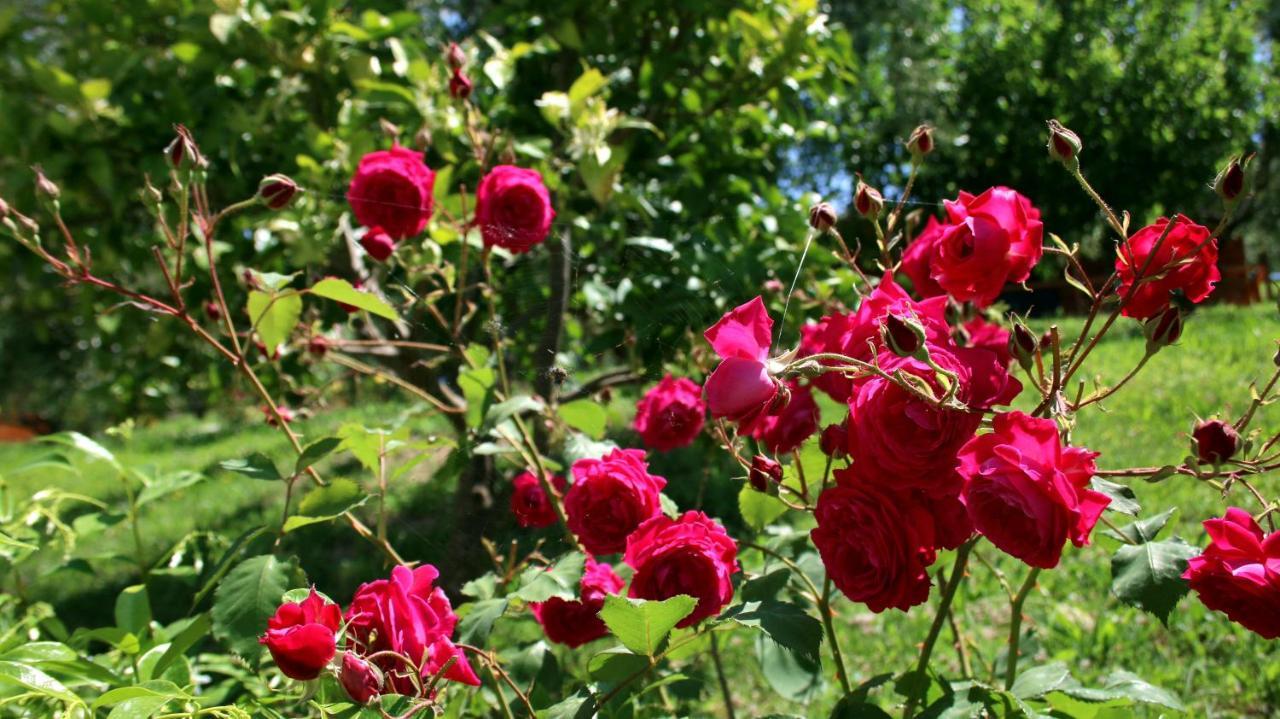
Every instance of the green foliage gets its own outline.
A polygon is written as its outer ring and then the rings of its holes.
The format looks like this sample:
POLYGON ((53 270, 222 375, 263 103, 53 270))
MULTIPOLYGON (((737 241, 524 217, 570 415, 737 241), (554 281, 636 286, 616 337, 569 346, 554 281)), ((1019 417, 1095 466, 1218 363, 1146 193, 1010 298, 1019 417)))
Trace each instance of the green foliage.
POLYGON ((632 653, 653 657, 676 624, 692 612, 697 603, 695 598, 685 595, 679 595, 660 601, 627 598, 615 595, 607 596, 600 615, 612 634, 632 653))
POLYGON ((291 560, 282 560, 273 555, 260 555, 242 561, 229 571, 214 593, 212 616, 213 635, 233 652, 251 663, 255 663, 260 652, 257 639, 264 631, 267 619, 273 615, 287 590, 305 584, 305 577, 296 563, 291 560))

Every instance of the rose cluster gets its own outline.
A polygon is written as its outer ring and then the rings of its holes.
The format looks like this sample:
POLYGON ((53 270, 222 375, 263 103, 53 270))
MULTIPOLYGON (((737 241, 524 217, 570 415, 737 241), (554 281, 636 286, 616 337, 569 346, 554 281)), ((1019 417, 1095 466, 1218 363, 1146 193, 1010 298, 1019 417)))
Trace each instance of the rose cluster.
POLYGON ((345 612, 312 589, 302 602, 285 602, 279 606, 260 640, 284 675, 303 681, 315 679, 327 669, 334 672, 353 700, 365 705, 381 694, 422 696, 427 685, 437 678, 473 686, 480 683, 465 654, 451 641, 458 619, 442 589, 434 585, 439 573, 431 564, 416 567, 396 566, 388 578, 366 583, 358 589, 345 612), (340 665, 334 666, 339 644, 339 632, 345 620, 346 628, 342 635, 345 647, 340 665))

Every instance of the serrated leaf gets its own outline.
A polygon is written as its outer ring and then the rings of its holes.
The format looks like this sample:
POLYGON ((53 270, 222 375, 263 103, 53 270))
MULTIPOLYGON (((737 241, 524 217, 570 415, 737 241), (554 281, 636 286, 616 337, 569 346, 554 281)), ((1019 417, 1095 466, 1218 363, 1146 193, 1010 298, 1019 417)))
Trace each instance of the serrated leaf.
POLYGON ((652 656, 674 627, 694 610, 697 600, 687 595, 679 595, 660 601, 633 599, 617 595, 608 595, 599 614, 611 632, 622 644, 635 653, 652 656))
POLYGON ((569 600, 577 600, 580 595, 580 586, 585 567, 586 555, 575 551, 563 556, 549 567, 533 566, 526 568, 521 577, 521 587, 514 595, 526 602, 543 602, 553 597, 569 600))
POLYGON ((1054 662, 1049 664, 1033 667, 1019 674, 1010 690, 1013 695, 1021 699, 1033 699, 1041 697, 1048 692, 1078 686, 1078 682, 1073 679, 1067 666, 1061 662, 1054 662))
POLYGON ((136 502, 138 506, 143 506, 198 483, 206 479, 205 475, 197 472, 185 471, 180 471, 166 474, 151 482, 138 494, 136 502))
POLYGON ((1107 530, 1104 534, 1125 542, 1135 544, 1140 544, 1153 541, 1177 510, 1177 508, 1170 508, 1161 514, 1131 523, 1116 530, 1107 530))
POLYGON ((756 652, 761 671, 771 688, 781 696, 791 701, 804 701, 813 696, 823 683, 823 675, 821 663, 811 661, 783 647, 762 633, 756 637, 756 652))
POLYGON ((267 530, 266 526, 261 526, 248 529, 233 541, 231 545, 218 561, 205 583, 193 598, 191 607, 193 611, 217 585, 239 555, 251 542, 267 530))
POLYGON ((744 521, 755 530, 759 531, 780 517, 787 511, 787 507, 777 498, 756 490, 751 487, 749 483, 745 483, 739 492, 738 503, 740 512, 744 521))
POLYGON ((162 675, 166 669, 189 649, 194 646, 204 638, 212 627, 212 623, 208 614, 203 613, 198 615, 181 631, 171 639, 169 646, 157 661, 153 669, 153 676, 162 675))
POLYGON ((633 653, 621 647, 615 647, 592 656, 588 663, 588 672, 593 680, 613 684, 617 684, 638 672, 650 666, 650 659, 645 656, 633 653))
POLYGON ((607 423, 607 413, 604 407, 593 399, 581 399, 561 405, 557 409, 558 415, 569 426, 596 440, 603 439, 607 423))
POLYGON ((378 472, 381 455, 402 447, 409 440, 410 432, 408 426, 401 426, 393 430, 370 428, 358 423, 346 423, 339 428, 337 436, 342 439, 341 449, 351 452, 366 469, 374 473, 378 472))
POLYGON ((343 440, 338 437, 326 437, 309 444, 298 457, 295 463, 295 474, 301 474, 309 467, 315 464, 334 451, 342 444, 343 440))
POLYGON ((760 628, 775 642, 811 662, 819 662, 819 649, 824 631, 821 622, 793 603, 771 600, 757 602, 749 602, 734 608, 727 613, 730 619, 744 626, 760 628))
POLYGON ((495 622, 505 613, 509 605, 509 601, 506 597, 484 600, 468 603, 457 608, 460 618, 458 625, 458 638, 461 643, 484 646, 495 622))
POLYGON ((276 466, 274 461, 260 452, 255 452, 244 458, 223 461, 219 464, 220 468, 240 474, 254 479, 272 481, 279 481, 283 479, 276 466))
POLYGON ((1199 554, 1201 550, 1176 539, 1120 547, 1112 558, 1112 591, 1122 602, 1152 613, 1167 625, 1169 613, 1189 588, 1181 576, 1186 567, 1188 559, 1199 554))
POLYGON ((1180 699, 1171 692, 1162 688, 1152 685, 1136 675, 1122 670, 1117 670, 1108 677, 1104 686, 1107 691, 1144 703, 1161 705, 1174 710, 1181 711, 1185 708, 1180 699))
POLYGON ((165 680, 150 680, 140 684, 112 689, 99 696, 92 704, 93 708, 109 707, 116 706, 129 701, 143 698, 160 699, 165 702, 175 700, 186 700, 192 696, 172 682, 165 680))
POLYGON ((1094 477, 1091 483, 1091 488, 1107 496, 1112 500, 1107 509, 1132 516, 1137 516, 1140 510, 1140 506, 1136 500, 1136 496, 1131 487, 1094 477))
POLYGON ((591 719, 597 715, 597 709, 594 697, 588 689, 584 687, 574 694, 554 705, 538 711, 537 715, 538 719, 591 719))
POLYGON ((528 395, 518 395, 506 400, 488 407, 484 416, 482 427, 491 428, 517 415, 528 412, 541 412, 545 407, 543 402, 528 395))
POLYGON ((253 280, 253 285, 272 293, 278 292, 290 284, 301 273, 297 272, 287 274, 283 274, 274 272, 263 272, 250 268, 248 271, 253 280))
POLYGON ((313 488, 300 502, 297 514, 288 518, 284 523, 283 531, 287 533, 308 525, 331 520, 364 503, 369 498, 355 481, 344 478, 339 478, 332 481, 326 486, 313 488))
POLYGON ((358 290, 347 281, 339 278, 330 277, 321 280, 311 287, 309 291, 313 294, 364 310, 381 317, 395 321, 399 321, 399 316, 393 307, 376 295, 369 292, 358 290))
POLYGON ((781 568, 761 576, 755 577, 743 583, 739 591, 740 596, 744 602, 757 602, 776 599, 780 591, 786 587, 790 578, 791 570, 787 568, 781 568))
POLYGON ((270 356, 279 345, 286 341, 298 323, 302 309, 302 297, 295 292, 273 295, 253 289, 249 294, 247 306, 251 325, 256 331, 266 349, 265 353, 270 356))
POLYGON ((211 614, 214 636, 232 651, 252 663, 256 663, 259 653, 258 636, 264 632, 267 620, 271 617, 289 588, 306 584, 305 576, 294 561, 280 559, 272 555, 261 555, 244 560, 230 570, 214 592, 214 601, 211 614))

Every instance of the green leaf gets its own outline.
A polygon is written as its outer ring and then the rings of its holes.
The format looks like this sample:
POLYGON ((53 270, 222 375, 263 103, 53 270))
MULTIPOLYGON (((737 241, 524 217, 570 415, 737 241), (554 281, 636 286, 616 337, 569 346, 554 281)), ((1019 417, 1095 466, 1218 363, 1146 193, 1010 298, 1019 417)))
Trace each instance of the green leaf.
POLYGON ((1181 576, 1187 565, 1188 559, 1199 554, 1200 550, 1176 538, 1172 540, 1121 546, 1112 559, 1112 591, 1123 603, 1146 610, 1155 615, 1167 626, 1169 613, 1189 588, 1181 576))
POLYGON ((312 489, 300 502, 297 514, 288 518, 284 524, 283 531, 287 533, 311 524, 328 521, 364 503, 369 498, 355 481, 344 478, 332 480, 329 485, 312 489))
POLYGON ((506 597, 484 600, 468 603, 457 608, 460 619, 458 625, 458 636, 460 642, 473 645, 484 646, 495 622, 506 612, 510 601, 506 597))
POLYGON ((756 638, 756 652, 761 671, 769 685, 781 696, 792 701, 804 701, 813 696, 823 682, 823 675, 821 663, 812 661, 783 647, 761 632, 756 638))
POLYGON ((212 623, 207 613, 200 613, 185 628, 171 639, 169 646, 157 661, 152 671, 154 676, 162 675, 167 668, 187 651, 201 641, 209 633, 212 623))
POLYGON ((468 427, 475 428, 480 427, 488 405, 492 398, 493 390, 497 377, 495 371, 491 368, 481 366, 459 372, 458 383, 463 392, 467 404, 466 415, 468 427))
POLYGON ((789 650, 795 652, 811 662, 819 662, 819 648, 824 634, 821 622, 808 614, 800 607, 792 603, 772 600, 757 602, 748 602, 732 609, 728 613, 729 618, 744 626, 760 628, 774 641, 789 650))
POLYGON ((1185 707, 1179 698, 1171 692, 1162 688, 1152 685, 1139 677, 1127 671, 1117 670, 1108 677, 1104 686, 1106 691, 1144 703, 1160 705, 1178 711, 1183 711, 1185 707))
POLYGON ((891 715, 879 707, 853 695, 849 695, 840 700, 830 715, 829 719, 892 719, 891 715))
POLYGON ((45 437, 40 441, 64 445, 77 450, 93 460, 104 462, 119 470, 123 469, 113 454, 100 444, 80 433, 72 431, 45 437))
POLYGON ((74 650, 62 643, 50 641, 36 641, 19 645, 0 655, 0 659, 8 661, 29 664, 37 664, 47 662, 70 662, 75 660, 77 656, 74 650))
POLYGON ((1136 544, 1140 544, 1153 541, 1177 510, 1176 508, 1171 508, 1160 514, 1143 520, 1137 521, 1115 530, 1107 530, 1106 534, 1121 541, 1136 544))
POLYGON ((574 694, 554 705, 536 712, 538 719, 592 719, 597 716, 597 708, 594 697, 590 691, 584 687, 574 694))
POLYGON ((563 450, 565 462, 572 463, 587 458, 599 459, 618 447, 614 442, 606 440, 596 441, 585 435, 572 431, 565 440, 563 450))
POLYGON ((32 691, 67 702, 75 702, 79 699, 61 683, 44 672, 28 665, 10 661, 0 661, 0 683, 20 686, 32 691))
POLYGON ((492 405, 486 410, 481 427, 491 428, 514 416, 527 412, 541 412, 545 407, 543 402, 528 395, 517 395, 500 403, 492 405))
POLYGON ((109 97, 112 89, 112 84, 110 80, 105 78, 91 78, 80 83, 80 88, 82 93, 86 100, 93 102, 105 99, 109 97))
POLYGON ((361 309, 381 317, 395 321, 399 321, 399 316, 393 307, 379 297, 371 293, 358 290, 345 280, 331 277, 320 280, 308 290, 313 294, 361 309))
POLYGON ((302 300, 300 295, 295 292, 273 295, 253 289, 249 295, 247 306, 251 325, 256 331, 266 349, 266 354, 271 355, 278 346, 287 340, 298 323, 302 309, 302 300))
POLYGON ((356 423, 346 423, 339 428, 337 436, 342 439, 341 449, 351 452, 369 472, 377 473, 381 456, 403 446, 408 442, 410 434, 408 426, 402 426, 392 430, 372 428, 356 423))
POLYGON ((739 591, 740 596, 744 602, 757 602, 776 599, 778 594, 787 586, 791 573, 790 568, 780 568, 761 576, 755 577, 743 583, 739 591))
POLYGON ((326 437, 308 445, 298 457, 295 464, 295 474, 302 474, 309 467, 315 464, 338 448, 344 441, 338 437, 326 437))
POLYGON ((234 472, 255 479, 273 481, 281 481, 283 478, 279 472, 273 460, 258 451, 244 458, 223 461, 219 465, 222 469, 234 472))
POLYGON ((1041 697, 1051 691, 1078 686, 1078 682, 1073 679, 1067 666, 1061 662, 1055 662, 1045 665, 1033 667, 1019 674, 1010 690, 1013 695, 1021 699, 1033 699, 1041 697))
POLYGON ((193 598, 191 607, 193 611, 204 599, 209 593, 213 591, 239 555, 252 541, 267 531, 267 527, 259 526, 247 530, 237 537, 218 561, 205 583, 193 598))
POLYGON ((739 492, 738 499, 739 509, 744 521, 755 530, 759 531, 780 517, 787 511, 787 507, 777 498, 756 490, 751 487, 749 483, 744 483, 739 492))
POLYGON ((149 483, 137 496, 137 506, 143 506, 205 480, 206 476, 198 472, 186 471, 179 471, 164 475, 149 483))
POLYGON ((651 665, 648 657, 633 653, 621 647, 615 647, 592 656, 588 663, 588 672, 593 680, 615 685, 651 665))
POLYGON ((593 399, 580 399, 558 406, 558 413, 561 419, 569 426, 596 440, 603 439, 607 423, 607 413, 604 407, 593 399))
POLYGON ((663 238, 639 236, 629 238, 624 241, 624 245, 631 246, 640 247, 667 254, 673 253, 675 249, 674 244, 669 240, 663 238))
POLYGON ((689 595, 678 595, 662 601, 653 601, 623 597, 618 595, 608 595, 599 615, 611 631, 623 645, 635 653, 652 657, 674 626, 691 613, 698 601, 689 595))
POLYGON ((150 680, 140 684, 113 689, 104 693, 93 702, 93 708, 117 706, 127 702, 139 699, 161 699, 162 703, 175 700, 188 700, 192 696, 173 683, 166 680, 150 680))
POLYGON ((586 557, 583 553, 574 551, 562 557, 549 567, 531 566, 525 569, 521 576, 521 587, 514 595, 526 602, 543 602, 553 597, 569 600, 576 600, 580 594, 580 584, 584 572, 586 557))
POLYGON ((122 590, 117 598, 115 606, 115 618, 116 626, 136 635, 141 635, 151 621, 151 610, 146 585, 133 585, 122 590))
POLYGON ((149 719, 162 711, 173 699, 161 696, 142 696, 125 700, 116 705, 108 715, 107 719, 149 719))
POLYGON ((1140 510, 1140 506, 1136 500, 1136 496, 1131 487, 1094 477, 1092 481, 1092 489, 1106 495, 1112 500, 1106 509, 1131 516, 1137 516, 1140 510))
POLYGON ((580 112, 586 100, 607 86, 609 81, 604 75, 594 68, 590 68, 581 74, 572 84, 567 94, 570 105, 570 115, 574 117, 580 112))
POLYGON ((272 272, 261 272, 250 268, 248 271, 253 280, 253 285, 257 287, 262 288, 271 293, 276 293, 288 286, 301 273, 297 272, 287 274, 283 274, 272 272))
POLYGON ((265 631, 267 620, 273 615, 283 596, 289 588, 306 584, 305 576, 293 560, 282 560, 272 555, 260 555, 245 560, 234 567, 221 582, 214 594, 212 620, 214 636, 235 653, 254 664, 260 652, 257 638, 265 631))

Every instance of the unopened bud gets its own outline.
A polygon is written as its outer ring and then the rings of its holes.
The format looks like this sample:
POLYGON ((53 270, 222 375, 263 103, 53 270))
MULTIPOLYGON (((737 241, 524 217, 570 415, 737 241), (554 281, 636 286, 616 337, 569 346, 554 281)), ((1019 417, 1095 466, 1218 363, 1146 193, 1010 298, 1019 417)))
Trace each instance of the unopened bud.
POLYGON ((291 203, 298 190, 297 184, 288 176, 279 173, 265 176, 260 182, 257 194, 257 199, 269 208, 275 210, 283 209, 291 203))
POLYGON ((1015 321, 1009 338, 1009 349, 1010 353, 1024 370, 1030 370, 1038 350, 1038 340, 1030 329, 1020 321, 1015 321))
POLYGON ((206 316, 210 321, 215 322, 221 319, 222 313, 218 304, 212 301, 209 301, 204 304, 204 311, 206 316))
POLYGON ((868 185, 859 178, 854 197, 854 205, 857 212, 862 216, 868 219, 875 220, 881 213, 884 203, 881 193, 874 188, 868 185))
POLYGON ((420 151, 426 151, 432 145, 433 137, 429 128, 425 124, 414 134, 414 146, 420 151))
POLYGON ((1078 165, 1078 156, 1082 148, 1082 143, 1078 135, 1065 127, 1055 119, 1048 121, 1049 135, 1047 146, 1050 157, 1069 167, 1074 167, 1078 165))
POLYGON ((326 338, 321 335, 316 335, 310 338, 307 348, 308 353, 318 358, 323 358, 328 350, 328 343, 326 338))
POLYGON ((398 141, 400 134, 400 128, 396 125, 385 118, 379 118, 379 125, 381 130, 386 137, 394 143, 398 141))
POLYGON ((1243 192, 1245 179, 1244 166, 1241 160, 1241 156, 1232 156, 1227 165, 1219 172, 1213 183, 1213 190, 1227 203, 1234 203, 1243 192))
POLYGON ((197 169, 203 169, 208 163, 201 154, 189 130, 184 125, 178 125, 174 127, 178 134, 165 150, 167 159, 170 165, 174 170, 183 171, 197 169))
POLYGON ((142 194, 143 202, 152 213, 158 215, 162 206, 164 197, 162 192, 152 184, 149 177, 147 176, 142 194))
POLYGON ((45 176, 41 167, 37 165, 32 168, 36 175, 35 188, 37 196, 42 202, 51 203, 56 203, 60 196, 60 191, 59 187, 45 176))
POLYGON ((931 153, 934 148, 933 132, 933 128, 926 124, 922 124, 913 131, 907 142, 907 147, 913 158, 917 160, 931 153))
POLYGON ((848 455, 847 440, 847 431, 843 423, 835 423, 825 427, 820 436, 819 445, 821 452, 834 459, 839 459, 848 455))
POLYGON ((825 232, 829 230, 836 224, 838 217, 834 207, 828 203, 821 202, 812 206, 809 211, 809 223, 810 227, 819 232, 825 232))
POLYGON ((1183 326, 1182 312, 1176 307, 1170 306, 1159 314, 1143 322, 1143 332, 1146 339, 1147 352, 1152 353, 1177 342, 1182 332, 1183 326))
POLYGON ((394 253, 396 241, 380 227, 373 227, 368 229, 364 235, 358 242, 372 258, 380 262, 384 262, 394 253))
POLYGON ((1239 447, 1240 437, 1234 427, 1217 419, 1198 422, 1193 429, 1192 438, 1196 455, 1202 464, 1220 464, 1234 456, 1239 447))
POLYGON ((367 705, 380 695, 384 676, 375 665, 349 651, 344 653, 339 678, 341 684, 352 700, 361 705, 367 705))
MULTIPOLYGON (((283 405, 276 407, 280 418, 287 424, 294 421, 296 418, 295 412, 291 409, 283 405)), ((269 406, 264 405, 260 408, 264 415, 266 423, 271 426, 277 426, 278 423, 275 415, 269 406)))
POLYGON ((890 313, 885 318, 881 326, 881 337, 886 346, 895 354, 902 357, 915 357, 924 349, 926 336, 925 329, 918 319, 911 315, 906 316, 890 313))
POLYGON ((757 455, 753 457, 749 477, 749 482, 752 488, 759 492, 776 495, 778 491, 777 485, 781 482, 783 471, 781 466, 778 462, 763 455, 757 455))
POLYGON ((466 55, 457 43, 451 42, 446 53, 446 59, 451 69, 455 71, 459 70, 465 65, 467 60, 466 55))
POLYGON ((8 217, 10 210, 8 203, 2 198, 0 198, 0 221, 8 217))
POLYGON ((466 100, 471 95, 473 88, 473 84, 469 77, 459 69, 455 69, 450 79, 448 87, 450 95, 455 99, 462 100, 466 100))

